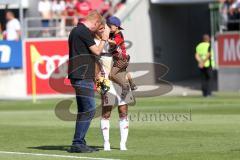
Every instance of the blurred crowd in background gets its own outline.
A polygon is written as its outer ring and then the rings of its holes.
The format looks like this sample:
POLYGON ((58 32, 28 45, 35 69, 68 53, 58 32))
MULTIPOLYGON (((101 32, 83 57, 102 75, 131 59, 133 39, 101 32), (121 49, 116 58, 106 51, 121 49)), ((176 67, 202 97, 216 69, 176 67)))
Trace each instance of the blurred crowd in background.
MULTIPOLYGON (((53 19, 57 20, 58 25, 54 25, 57 26, 73 26, 75 25, 82 19, 92 10, 97 10, 102 14, 112 15, 113 14, 120 8, 121 8, 124 3, 126 3, 126 0, 121 0, 113 7, 114 0, 95 0, 94 1, 90 0, 40 0, 38 4, 38 11, 40 14, 42 18, 42 27, 49 27, 50 23, 48 22, 53 19)), ((43 37, 49 36, 49 32, 45 30, 43 33, 43 37)), ((65 34, 63 29, 61 33, 61 31, 59 32, 59 36, 64 36, 65 34)))
POLYGON ((240 30, 240 0, 219 0, 220 4, 220 10, 222 22, 222 26, 221 26, 223 30, 233 31, 240 30))
MULTIPOLYGON (((128 0, 38 0, 36 13, 38 12, 39 17, 34 17, 31 21, 32 23, 37 24, 36 21, 41 21, 41 26, 37 26, 33 27, 31 31, 27 32, 29 34, 26 36, 31 38, 37 37, 63 37, 67 36, 72 27, 76 25, 82 19, 92 10, 98 10, 102 14, 107 16, 111 16, 123 6, 128 0)), ((6 23, 0 23, 0 40, 19 40, 20 36, 21 26, 19 20, 15 17, 14 12, 7 10, 4 18, 2 17, 6 23), (16 36, 10 36, 14 34, 16 36)), ((25 23, 26 27, 30 28, 29 23, 25 23)))

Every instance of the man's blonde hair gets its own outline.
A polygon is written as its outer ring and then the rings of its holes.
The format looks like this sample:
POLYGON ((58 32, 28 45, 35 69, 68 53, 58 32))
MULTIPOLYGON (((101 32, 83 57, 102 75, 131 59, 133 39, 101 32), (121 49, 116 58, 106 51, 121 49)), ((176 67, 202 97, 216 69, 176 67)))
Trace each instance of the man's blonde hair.
POLYGON ((96 10, 94 10, 90 12, 85 18, 85 19, 89 21, 93 21, 97 20, 98 23, 102 23, 102 19, 103 19, 102 15, 96 10))

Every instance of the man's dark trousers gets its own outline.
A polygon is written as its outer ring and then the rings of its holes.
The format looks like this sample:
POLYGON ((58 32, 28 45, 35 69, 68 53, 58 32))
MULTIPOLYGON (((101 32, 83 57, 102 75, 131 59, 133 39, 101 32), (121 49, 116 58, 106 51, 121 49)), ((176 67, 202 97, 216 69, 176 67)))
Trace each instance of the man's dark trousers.
POLYGON ((202 88, 202 92, 204 97, 211 96, 212 94, 212 68, 210 67, 205 67, 199 70, 201 70, 201 78, 202 88))
POLYGON ((86 134, 88 130, 92 119, 93 119, 95 112, 95 108, 94 89, 94 81, 91 79, 87 79, 83 80, 71 80, 72 86, 74 87, 76 94, 76 98, 78 110, 78 114, 76 122, 75 132, 73 141, 73 145, 77 145, 86 144, 85 137, 86 134))

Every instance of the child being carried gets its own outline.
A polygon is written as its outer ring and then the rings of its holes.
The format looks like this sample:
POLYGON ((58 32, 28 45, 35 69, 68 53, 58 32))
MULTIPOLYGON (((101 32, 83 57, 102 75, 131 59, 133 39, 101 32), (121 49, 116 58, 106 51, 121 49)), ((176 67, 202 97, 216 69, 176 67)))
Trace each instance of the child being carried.
POLYGON ((129 91, 130 90, 129 85, 130 83, 131 90, 135 90, 138 88, 137 87, 133 81, 130 74, 126 70, 129 64, 130 57, 127 53, 123 35, 121 31, 122 30, 123 30, 121 26, 121 22, 119 18, 113 16, 108 19, 107 23, 110 28, 111 33, 108 41, 110 45, 110 47, 109 52, 113 54, 113 68, 112 68, 110 73, 109 78, 118 84, 122 87, 122 97, 125 97, 129 91))

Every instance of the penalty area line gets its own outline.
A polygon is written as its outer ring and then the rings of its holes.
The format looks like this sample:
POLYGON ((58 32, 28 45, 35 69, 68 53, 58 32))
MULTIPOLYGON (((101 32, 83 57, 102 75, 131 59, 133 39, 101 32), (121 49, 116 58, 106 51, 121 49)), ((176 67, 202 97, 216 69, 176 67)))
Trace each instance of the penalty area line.
POLYGON ((121 159, 116 159, 102 158, 86 157, 72 156, 64 155, 50 154, 34 153, 18 152, 1 151, 0 151, 0 154, 5 154, 18 155, 22 155, 37 156, 48 157, 63 158, 78 159, 96 160, 119 160, 121 159))

